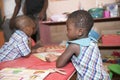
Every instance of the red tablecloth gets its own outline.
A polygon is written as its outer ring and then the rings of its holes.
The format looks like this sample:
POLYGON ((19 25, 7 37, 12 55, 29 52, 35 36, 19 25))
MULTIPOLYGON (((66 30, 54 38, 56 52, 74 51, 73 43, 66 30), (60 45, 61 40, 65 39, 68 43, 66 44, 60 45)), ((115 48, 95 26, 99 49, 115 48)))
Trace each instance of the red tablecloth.
MULTIPOLYGON (((41 69, 45 70, 46 69, 55 68, 55 66, 56 62, 53 62, 49 63, 51 62, 46 62, 39 59, 33 55, 31 55, 28 57, 21 58, 14 60, 0 63, 0 69, 7 68, 22 68, 37 69, 41 69)), ((64 67, 62 68, 65 69, 65 70, 67 74, 68 75, 64 75, 57 73, 52 73, 45 78, 45 80, 66 80, 73 74, 75 70, 72 64, 73 63, 70 63, 68 64, 64 67)))

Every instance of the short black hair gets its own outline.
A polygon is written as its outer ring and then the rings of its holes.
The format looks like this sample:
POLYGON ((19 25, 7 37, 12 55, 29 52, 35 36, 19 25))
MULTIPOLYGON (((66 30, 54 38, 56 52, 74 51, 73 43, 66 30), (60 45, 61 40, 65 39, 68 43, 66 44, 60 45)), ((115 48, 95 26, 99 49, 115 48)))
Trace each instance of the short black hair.
POLYGON ((72 21, 70 22, 74 23, 75 27, 77 27, 80 28, 78 27, 82 28, 86 28, 88 32, 90 31, 94 23, 94 21, 92 17, 89 12, 88 12, 84 10, 78 10, 76 11, 75 11, 70 14, 69 14, 67 22, 68 21, 72 21))
POLYGON ((30 18, 30 17, 23 15, 19 16, 17 16, 14 20, 14 24, 16 28, 16 29, 20 29, 21 30, 26 27, 36 27, 35 21, 30 18))

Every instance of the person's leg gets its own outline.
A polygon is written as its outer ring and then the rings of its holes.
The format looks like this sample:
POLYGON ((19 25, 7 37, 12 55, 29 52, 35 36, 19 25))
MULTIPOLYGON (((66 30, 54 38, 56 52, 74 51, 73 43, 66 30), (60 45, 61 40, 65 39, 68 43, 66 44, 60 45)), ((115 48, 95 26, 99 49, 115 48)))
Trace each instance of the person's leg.
POLYGON ((39 41, 40 40, 39 35, 39 29, 38 28, 40 27, 37 27, 36 34, 35 32, 32 36, 32 40, 33 38, 35 42, 39 41))
POLYGON ((14 30, 10 29, 9 26, 9 21, 11 21, 7 19, 6 21, 5 19, 5 21, 2 26, 2 27, 4 34, 5 42, 8 42, 10 37, 11 37, 12 33, 13 35, 14 30))
MULTIPOLYGON (((36 21, 37 30, 36 31, 36 36, 35 34, 36 38, 36 41, 39 41, 40 39, 40 27, 41 25, 39 23, 39 19, 38 14, 35 14, 34 17, 36 21)), ((47 16, 46 15, 45 13, 43 21, 45 21, 47 16)))
POLYGON ((33 20, 35 20, 36 24, 36 32, 33 36, 32 34, 32 37, 36 42, 40 40, 40 35, 39 26, 40 28, 39 23, 39 19, 37 15, 33 15, 33 20))
MULTIPOLYGON (((35 41, 36 42, 40 40, 40 28, 39 30, 40 27, 38 14, 33 14, 35 15, 29 15, 29 17, 30 17, 34 20, 36 21, 36 32, 33 36, 32 34, 32 37, 35 41)), ((43 20, 43 21, 46 20, 46 13, 45 16, 43 20)))
POLYGON ((36 23, 38 24, 36 24, 37 28, 36 33, 36 41, 39 41, 40 39, 40 33, 39 26, 40 28, 39 21, 38 19, 36 23))

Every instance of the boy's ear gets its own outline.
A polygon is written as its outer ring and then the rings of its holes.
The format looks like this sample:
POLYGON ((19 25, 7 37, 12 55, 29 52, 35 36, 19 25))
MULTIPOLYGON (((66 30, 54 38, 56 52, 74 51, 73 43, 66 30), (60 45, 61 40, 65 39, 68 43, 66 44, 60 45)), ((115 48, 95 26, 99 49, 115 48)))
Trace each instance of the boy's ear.
POLYGON ((78 35, 81 36, 82 35, 84 30, 81 28, 80 28, 78 32, 78 35))

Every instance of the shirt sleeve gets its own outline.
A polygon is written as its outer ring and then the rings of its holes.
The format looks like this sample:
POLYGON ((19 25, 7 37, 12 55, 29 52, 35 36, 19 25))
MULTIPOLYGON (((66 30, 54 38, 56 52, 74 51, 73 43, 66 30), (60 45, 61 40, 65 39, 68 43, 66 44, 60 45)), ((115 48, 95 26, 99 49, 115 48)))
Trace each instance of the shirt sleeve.
POLYGON ((29 54, 31 51, 28 45, 28 39, 26 38, 22 38, 22 41, 21 39, 18 45, 18 46, 20 53, 21 56, 25 56, 29 54))

